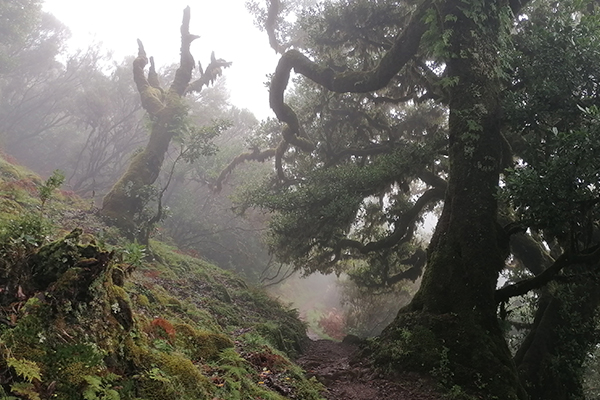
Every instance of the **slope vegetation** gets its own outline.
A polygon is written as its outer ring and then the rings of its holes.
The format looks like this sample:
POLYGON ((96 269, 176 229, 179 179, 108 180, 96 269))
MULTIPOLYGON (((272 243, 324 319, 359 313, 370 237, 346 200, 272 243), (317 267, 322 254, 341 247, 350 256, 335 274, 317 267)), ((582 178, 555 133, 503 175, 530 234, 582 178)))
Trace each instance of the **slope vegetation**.
POLYGON ((322 387, 315 379, 307 380, 300 368, 290 361, 300 351, 306 340, 304 324, 298 320, 296 311, 284 308, 261 291, 250 287, 238 277, 200 259, 181 254, 166 243, 152 242, 149 249, 126 241, 96 218, 92 205, 65 191, 55 190, 56 182, 44 181, 30 172, 0 157, 0 399, 141 399, 307 399, 319 399, 322 387))

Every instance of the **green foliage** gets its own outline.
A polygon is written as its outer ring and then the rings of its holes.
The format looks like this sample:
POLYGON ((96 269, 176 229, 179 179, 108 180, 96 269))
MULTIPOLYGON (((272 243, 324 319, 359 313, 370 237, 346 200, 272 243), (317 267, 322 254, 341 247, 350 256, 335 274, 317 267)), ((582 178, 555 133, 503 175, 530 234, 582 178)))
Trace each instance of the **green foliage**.
POLYGON ((55 170, 51 176, 44 182, 40 185, 38 189, 39 195, 41 202, 41 213, 43 214, 44 207, 46 203, 51 197, 52 193, 57 189, 64 183, 65 177, 64 173, 59 170, 55 170))
MULTIPOLYGON (((120 400, 121 398, 119 394, 116 390, 110 388, 110 385, 104 382, 100 377, 88 375, 83 378, 87 384, 87 386, 82 393, 84 400, 120 400)), ((118 376, 114 375, 110 378, 116 377, 118 376)))
POLYGON ((48 220, 36 214, 30 213, 26 213, 19 215, 8 221, 8 223, 0 228, 0 253, 2 260, 0 264, 7 268, 8 264, 14 265, 23 260, 35 250, 47 241, 54 228, 48 220))
POLYGON ((27 399, 32 400, 41 400, 41 398, 35 387, 32 383, 20 382, 14 383, 10 386, 12 392, 18 395, 23 396, 27 399))
POLYGON ((141 267, 143 264, 143 262, 147 255, 147 247, 136 242, 131 242, 127 241, 119 247, 117 249, 123 263, 129 264, 133 267, 141 267))
MULTIPOLYGON (((427 150, 419 145, 405 147, 390 154, 383 155, 366 165, 347 164, 334 167, 318 169, 309 173, 302 179, 291 185, 265 186, 248 194, 247 200, 250 205, 259 206, 275 213, 270 224, 271 246, 282 262, 300 264, 310 271, 328 267, 325 261, 331 258, 332 251, 338 241, 346 235, 355 221, 369 205, 365 198, 377 195, 399 176, 411 176, 423 161, 427 150)), ((379 214, 380 218, 372 225, 367 222, 354 234, 358 237, 364 235, 366 239, 377 239, 381 236, 371 230, 373 225, 381 226, 393 221, 396 213, 388 216, 379 214)), ((399 201, 394 206, 399 207, 403 197, 399 194, 394 199, 399 201)))
POLYGON ((600 137, 598 129, 598 110, 594 107, 581 111, 587 115, 586 127, 576 131, 560 132, 555 128, 547 132, 542 156, 506 172, 506 185, 502 192, 502 196, 510 201, 519 215, 528 226, 539 229, 545 229, 555 236, 588 244, 591 239, 591 225, 598 217, 598 198, 600 198, 600 163, 600 137))
POLYGON ((10 70, 11 63, 11 56, 14 50, 22 46, 37 23, 40 16, 41 8, 41 0, 14 0, 16 1, 4 2, 0 5, 0 24, 3 28, 0 31, 0 43, 3 43, 0 47, 0 73, 4 73, 10 70))
POLYGON ((213 141, 226 130, 231 127, 231 122, 224 120, 214 120, 211 125, 202 126, 198 126, 191 121, 185 124, 179 129, 175 140, 180 144, 180 153, 177 157, 188 163, 192 163, 197 162, 200 158, 214 155, 217 151, 217 147, 213 141))
POLYGON ((17 359, 13 357, 8 357, 6 360, 8 366, 14 368, 15 372, 21 377, 31 384, 34 380, 41 381, 41 371, 39 367, 35 362, 24 359, 17 359))

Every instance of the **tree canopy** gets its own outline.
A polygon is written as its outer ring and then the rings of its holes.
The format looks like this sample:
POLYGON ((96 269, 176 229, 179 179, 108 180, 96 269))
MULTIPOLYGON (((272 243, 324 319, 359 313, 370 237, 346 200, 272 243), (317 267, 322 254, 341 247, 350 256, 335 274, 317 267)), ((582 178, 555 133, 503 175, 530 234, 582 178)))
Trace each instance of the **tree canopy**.
POLYGON ((306 271, 350 271, 365 284, 385 286, 420 275, 424 262, 421 248, 428 247, 421 289, 380 337, 374 354, 380 363, 394 368, 433 371, 443 362, 454 372, 451 381, 484 398, 575 399, 582 394, 581 366, 596 342, 594 311, 598 305, 594 278, 600 254, 597 236, 598 176, 596 127, 598 115, 598 19, 596 2, 498 1, 387 2, 355 1, 324 2, 302 10, 293 28, 279 13, 290 9, 288 4, 272 0, 266 10, 252 6, 269 35, 270 43, 282 56, 270 84, 270 105, 278 117, 264 133, 271 148, 256 150, 234 160, 222 177, 238 163, 254 158, 275 157, 275 176, 247 195, 245 206, 260 206, 274 214, 271 224, 271 249, 282 259, 306 271), (506 318, 513 297, 533 292, 535 312, 534 324, 513 359, 497 317, 506 318), (424 244, 418 225, 442 207, 431 242, 424 244), (506 287, 496 291, 502 271, 511 271, 506 287), (566 326, 577 326, 574 334, 566 334, 566 326), (298 75, 288 90, 292 71, 298 75))

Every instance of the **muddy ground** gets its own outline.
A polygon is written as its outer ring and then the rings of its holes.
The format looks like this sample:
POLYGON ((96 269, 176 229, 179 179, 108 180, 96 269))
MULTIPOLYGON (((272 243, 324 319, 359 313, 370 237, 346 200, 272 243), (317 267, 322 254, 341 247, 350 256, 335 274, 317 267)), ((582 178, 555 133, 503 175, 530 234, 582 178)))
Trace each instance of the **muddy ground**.
POLYGON ((392 377, 383 375, 375 370, 370 364, 366 357, 361 355, 357 344, 350 341, 336 342, 325 340, 310 341, 305 353, 297 361, 307 372, 309 377, 313 376, 328 388, 322 395, 329 400, 374 400, 378 399, 393 400, 444 400, 443 396, 436 392, 434 385, 430 380, 416 375, 405 374, 392 377))

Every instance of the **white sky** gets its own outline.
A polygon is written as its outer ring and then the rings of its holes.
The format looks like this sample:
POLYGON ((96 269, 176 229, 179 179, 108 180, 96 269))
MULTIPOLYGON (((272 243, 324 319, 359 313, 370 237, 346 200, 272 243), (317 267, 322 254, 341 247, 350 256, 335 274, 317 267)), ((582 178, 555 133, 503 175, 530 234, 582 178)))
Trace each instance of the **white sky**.
POLYGON ((119 63, 127 55, 137 55, 137 38, 141 39, 148 55, 154 57, 157 67, 178 62, 180 42, 180 27, 184 8, 189 4, 191 8, 190 33, 202 36, 192 44, 192 55, 205 67, 209 64, 211 51, 215 51, 216 57, 234 62, 231 68, 224 70, 231 103, 241 108, 248 108, 260 119, 273 115, 268 105, 268 92, 264 84, 267 74, 274 72, 278 59, 274 51, 269 47, 266 33, 259 31, 253 24, 252 17, 245 8, 245 0, 214 0, 210 1, 174 0, 45 0, 44 10, 53 14, 72 30, 71 49, 86 48, 91 42, 102 42, 105 48, 114 52, 113 58, 119 63))

